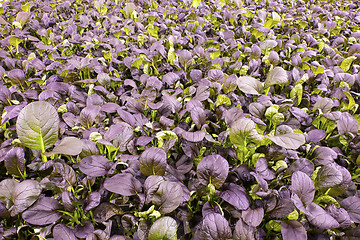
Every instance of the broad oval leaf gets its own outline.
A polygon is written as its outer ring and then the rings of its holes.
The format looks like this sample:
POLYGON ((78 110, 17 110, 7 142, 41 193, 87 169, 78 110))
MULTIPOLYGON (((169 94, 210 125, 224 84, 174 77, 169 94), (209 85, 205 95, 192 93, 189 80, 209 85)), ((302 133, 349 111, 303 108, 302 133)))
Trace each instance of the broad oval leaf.
POLYGON ((264 115, 266 108, 263 104, 256 102, 252 103, 250 103, 249 108, 249 112, 254 116, 261 119, 264 115))
POLYGON ((176 209, 180 204, 183 193, 183 191, 181 185, 175 182, 163 181, 165 182, 161 182, 158 189, 152 197, 152 202, 156 205, 160 207, 160 212, 163 213, 169 213, 176 209))
POLYGON ((248 225, 241 219, 239 219, 235 226, 235 229, 233 235, 233 239, 236 240, 245 240, 243 239, 250 240, 255 240, 255 238, 254 236, 256 228, 252 227, 248 225))
POLYGON ((264 209, 262 208, 258 208, 252 209, 250 208, 242 212, 242 218, 249 226, 256 227, 262 222, 264 215, 264 209))
POLYGON ((31 103, 23 108, 20 112, 17 119, 16 128, 18 136, 23 145, 31 149, 44 151, 48 148, 54 145, 58 137, 59 123, 59 119, 58 114, 55 108, 49 103, 41 101, 31 103))
POLYGON ((356 196, 350 196, 341 201, 340 204, 348 213, 352 221, 353 221, 356 223, 360 223, 360 198, 356 196))
POLYGON ((275 67, 274 69, 270 70, 270 71, 267 75, 266 81, 265 82, 265 86, 267 87, 278 84, 279 85, 284 85, 288 83, 288 76, 286 70, 285 70, 281 67, 275 67))
POLYGON ((53 150, 49 152, 44 153, 45 156, 50 156, 54 154, 74 155, 77 155, 81 153, 82 151, 82 141, 79 139, 75 137, 67 137, 63 138, 59 144, 60 145, 55 146, 53 150))
POLYGON ((342 183, 343 179, 342 173, 337 169, 331 166, 322 166, 319 170, 317 174, 316 182, 319 187, 324 187, 328 188, 333 187, 337 185, 342 183))
POLYGON ((86 157, 82 159, 79 165, 80 170, 87 175, 93 177, 98 177, 106 175, 114 163, 110 161, 106 158, 100 155, 92 155, 86 157))
POLYGON ((295 150, 305 143, 305 137, 303 134, 299 133, 289 133, 285 134, 276 136, 270 136, 266 137, 273 141, 276 145, 283 147, 287 149, 293 149, 295 150))
POLYGON ((144 191, 146 195, 146 199, 145 203, 147 203, 151 202, 152 198, 159 188, 161 182, 163 182, 166 180, 161 176, 156 175, 152 175, 148 177, 147 177, 144 184, 144 191))
POLYGON ((63 224, 57 224, 53 229, 53 236, 54 240, 77 240, 76 236, 75 236, 74 232, 70 227, 63 224))
POLYGON ((5 156, 4 161, 5 168, 6 168, 8 173, 12 175, 19 176, 20 176, 24 175, 25 169, 25 156, 24 149, 19 147, 13 147, 5 156))
POLYGON ((92 126, 99 114, 101 109, 101 107, 97 105, 92 105, 88 106, 83 109, 82 110, 80 114, 79 119, 80 124, 86 128, 90 128, 92 126))
POLYGON ((224 184, 224 190, 222 191, 218 194, 221 198, 235 207, 236 209, 241 210, 247 210, 250 206, 250 202, 248 197, 244 189, 239 185, 232 183, 228 183, 224 184))
POLYGON ((41 194, 42 188, 38 182, 34 180, 24 180, 24 181, 17 185, 16 185, 15 189, 12 190, 12 200, 14 205, 10 208, 11 216, 14 216, 22 212, 32 205, 38 198, 41 194))
POLYGON ((323 146, 316 148, 313 153, 314 159, 314 163, 320 165, 327 165, 333 163, 334 161, 337 157, 337 153, 332 149, 328 147, 324 147, 323 146))
POLYGON ((177 238, 177 227, 178 227, 177 223, 173 218, 166 216, 156 220, 151 227, 149 231, 148 238, 148 240, 160 240, 158 239, 167 240, 176 240, 177 238))
POLYGON ((313 183, 311 178, 306 174, 300 171, 297 171, 292 174, 291 181, 291 189, 293 194, 296 194, 305 205, 308 205, 313 201, 315 192, 315 187, 313 183))
POLYGON ((109 191, 112 192, 125 196, 130 196, 135 195, 140 192, 142 191, 142 187, 140 181, 135 178, 132 174, 128 173, 120 173, 122 174, 117 174, 110 178, 107 178, 104 183, 104 188, 109 191))
POLYGON ((313 142, 318 142, 322 140, 322 139, 326 137, 326 131, 318 129, 313 129, 315 130, 312 130, 307 133, 306 140, 308 143, 313 142))
POLYGON ((294 220, 286 222, 284 221, 281 222, 281 232, 284 240, 290 240, 301 239, 306 240, 307 238, 307 234, 306 230, 301 223, 298 222, 294 220))
POLYGON ((5 204, 8 209, 13 205, 13 201, 12 197, 14 189, 19 185, 19 184, 21 184, 13 179, 9 178, 0 182, 0 200, 5 204))
POLYGON ((258 80, 252 77, 248 76, 242 76, 244 77, 239 77, 237 80, 237 84, 239 89, 246 94, 250 94, 257 95, 262 94, 264 90, 263 87, 262 83, 258 80))
POLYGON ((357 121, 352 115, 347 112, 342 112, 340 117, 338 121, 337 119, 337 128, 340 135, 342 135, 346 133, 354 133, 354 134, 358 133, 359 127, 359 125, 357 121))
POLYGON ((316 111, 318 109, 322 109, 320 110, 324 113, 329 113, 334 105, 333 100, 329 98, 323 98, 319 100, 314 104, 313 111, 316 111))
POLYGON ((200 239, 203 240, 228 240, 232 239, 232 235, 230 227, 228 222, 221 214, 215 213, 210 213, 205 216, 203 220, 201 229, 200 230, 200 239))
POLYGON ((61 218, 62 214, 56 210, 61 210, 61 204, 60 206, 59 201, 53 198, 49 197, 44 197, 40 199, 39 199, 35 204, 24 212, 23 211, 22 217, 25 221, 31 224, 43 226, 43 225, 47 225, 55 222, 61 218))
POLYGON ((307 217, 310 223, 322 229, 326 229, 337 228, 339 227, 339 223, 328 213, 321 207, 318 205, 314 203, 310 203, 306 208, 307 212, 307 217))
POLYGON ((208 185, 209 183, 214 184, 215 188, 219 188, 222 186, 226 179, 229 171, 229 165, 226 159, 221 156, 217 154, 215 155, 210 155, 203 158, 200 162, 197 167, 197 176, 199 179, 200 183, 204 185, 208 185))
POLYGON ((204 131, 189 132, 185 131, 182 134, 183 138, 188 141, 191 142, 201 142, 204 138, 206 134, 204 131))
POLYGON ((25 80, 25 76, 24 72, 20 69, 14 69, 10 71, 9 71, 7 75, 10 80, 15 83, 21 82, 25 80))
POLYGON ((154 175, 158 175, 162 176, 165 174, 167 163, 166 159, 167 159, 166 153, 163 149, 155 147, 151 147, 147 149, 141 154, 139 161, 139 166, 142 173, 146 176, 154 175))

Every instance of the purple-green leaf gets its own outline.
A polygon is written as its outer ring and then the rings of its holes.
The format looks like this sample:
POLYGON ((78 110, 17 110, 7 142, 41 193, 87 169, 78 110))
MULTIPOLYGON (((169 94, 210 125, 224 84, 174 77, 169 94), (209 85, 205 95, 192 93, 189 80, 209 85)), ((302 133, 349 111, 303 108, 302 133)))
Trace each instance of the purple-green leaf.
POLYGON ((23 145, 31 149, 44 151, 54 145, 58 138, 59 123, 59 119, 58 114, 55 108, 49 103, 41 101, 31 103, 23 108, 20 112, 18 116, 16 127, 17 133, 20 140, 23 145))

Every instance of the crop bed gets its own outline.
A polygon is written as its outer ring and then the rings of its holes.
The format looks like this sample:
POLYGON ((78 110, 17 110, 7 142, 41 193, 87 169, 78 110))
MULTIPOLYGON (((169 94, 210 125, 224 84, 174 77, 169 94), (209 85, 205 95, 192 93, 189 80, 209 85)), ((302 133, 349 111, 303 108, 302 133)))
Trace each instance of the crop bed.
POLYGON ((360 2, 347 0, 330 1, 281 1, 221 0, 211 1, 189 0, 136 0, 127 2, 118 0, 14 0, 3 2, 0 8, 0 121, 0 235, 4 239, 100 239, 123 240, 128 239, 173 240, 177 239, 226 240, 278 239, 291 240, 316 239, 360 239, 360 234, 360 156, 359 114, 360 94, 360 2))

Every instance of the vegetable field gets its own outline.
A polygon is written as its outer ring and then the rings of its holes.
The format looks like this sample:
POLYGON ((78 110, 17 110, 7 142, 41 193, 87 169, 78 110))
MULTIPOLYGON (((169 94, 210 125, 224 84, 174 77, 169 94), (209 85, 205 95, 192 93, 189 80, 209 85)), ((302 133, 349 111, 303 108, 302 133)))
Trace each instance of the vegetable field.
POLYGON ((3 239, 110 240, 249 240, 276 239, 291 240, 360 239, 360 131, 360 2, 348 0, 307 1, 283 0, 106 0, 12 0, 1 3, 0 11, 0 235, 3 239))

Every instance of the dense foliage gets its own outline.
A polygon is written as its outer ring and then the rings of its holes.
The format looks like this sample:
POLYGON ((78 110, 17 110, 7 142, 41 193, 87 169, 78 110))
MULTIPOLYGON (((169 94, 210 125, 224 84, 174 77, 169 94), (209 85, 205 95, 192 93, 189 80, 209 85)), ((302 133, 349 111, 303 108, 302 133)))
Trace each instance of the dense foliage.
POLYGON ((12 0, 3 3, 0 9, 1 44, 0 57, 0 145, 0 235, 5 239, 179 239, 240 240, 263 239, 360 239, 360 193, 358 189, 360 170, 359 106, 360 102, 360 6, 358 0, 316 1, 186 0, 136 0, 132 1, 108 0, 12 0))

